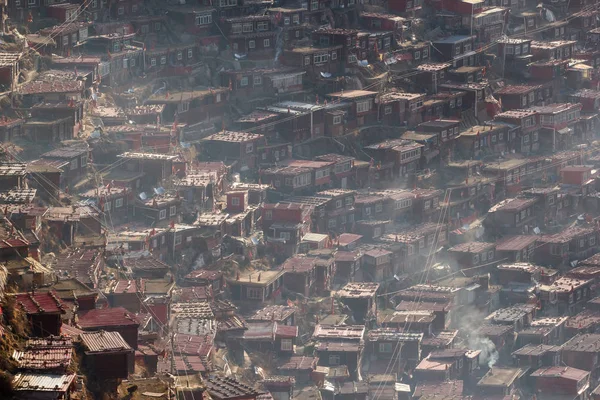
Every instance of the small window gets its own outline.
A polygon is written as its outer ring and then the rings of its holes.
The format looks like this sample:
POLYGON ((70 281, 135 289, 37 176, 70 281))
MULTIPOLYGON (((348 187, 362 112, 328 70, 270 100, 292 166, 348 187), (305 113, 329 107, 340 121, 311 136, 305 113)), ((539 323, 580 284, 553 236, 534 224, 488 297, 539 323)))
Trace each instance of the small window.
POLYGON ((160 61, 161 65, 166 65, 167 61, 167 57, 165 56, 161 56, 161 57, 160 61))
POLYGON ((119 208, 123 206, 124 200, 123 202, 123 198, 119 198, 115 200, 115 208, 119 208))
POLYGON ((187 54, 189 59, 193 58, 193 49, 188 49, 188 50, 187 54))
POLYGON ((268 220, 272 220, 272 210, 265 210, 265 219, 268 220))
POLYGON ((111 210, 111 203, 112 202, 108 201, 104 204, 104 211, 107 212, 111 210))
POLYGON ((175 216, 177 212, 177 207, 175 205, 170 207, 170 216, 175 216))
POLYGON ((154 58, 151 58, 150 62, 151 66, 156 66, 156 58, 152 57, 154 58))
POLYGON ((162 25, 161 22, 155 22, 154 27, 155 27, 155 31, 160 31, 162 26, 160 25, 162 25))
POLYGON ((177 53, 177 60, 181 60, 183 59, 183 55, 181 51, 180 51, 178 52, 177 53))
POLYGON ((159 215, 159 220, 162 220, 166 218, 166 209, 162 209, 164 210, 160 210, 159 215))
POLYGON ((233 206, 239 206, 240 204, 240 199, 237 197, 233 197, 231 201, 233 206))
POLYGON ((264 39, 263 43, 263 47, 265 48, 269 48, 270 46, 270 39, 264 39))
POLYGON ((262 85, 262 77, 260 76, 254 76, 253 80, 253 84, 254 86, 258 86, 262 85))
POLYGON ((253 143, 250 143, 246 144, 246 153, 252 153, 253 151, 253 143))
POLYGON ((290 232, 280 232, 280 239, 289 240, 291 239, 291 235, 290 232))
POLYGON ((382 212, 383 208, 382 204, 376 204, 375 209, 376 212, 382 212))
POLYGON ((310 56, 305 56, 304 61, 304 65, 310 65, 310 60, 311 60, 310 56))
POLYGON ((281 350, 284 351, 292 351, 293 349, 293 344, 292 339, 281 339, 281 350))
POLYGON ((332 52, 331 55, 331 60, 336 60, 337 58, 337 52, 332 52))
POLYGON ((175 245, 180 245, 182 242, 182 235, 176 235, 175 238, 175 245))
POLYGON ((263 292, 262 288, 248 288, 247 291, 247 297, 248 299, 257 300, 262 300, 262 296, 263 292))
POLYGON ((333 119, 333 124, 336 125, 341 124, 342 120, 342 117, 338 115, 339 116, 334 116, 333 119))
POLYGON ((392 343, 379 343, 379 352, 382 353, 391 353, 392 351, 392 343))
POLYGON ((329 365, 332 366, 336 366, 340 364, 340 356, 336 354, 330 354, 329 357, 329 365))
POLYGON ((256 45, 254 40, 250 40, 248 43, 248 47, 249 49, 253 49, 257 46, 256 45))
POLYGON ((137 13, 138 9, 138 5, 137 4, 133 4, 135 5, 132 5, 132 13, 137 13))
POLYGON ((124 7, 119 7, 118 10, 118 15, 124 15, 124 7))
POLYGON ((245 77, 241 78, 240 82, 240 86, 248 86, 248 77, 245 77))

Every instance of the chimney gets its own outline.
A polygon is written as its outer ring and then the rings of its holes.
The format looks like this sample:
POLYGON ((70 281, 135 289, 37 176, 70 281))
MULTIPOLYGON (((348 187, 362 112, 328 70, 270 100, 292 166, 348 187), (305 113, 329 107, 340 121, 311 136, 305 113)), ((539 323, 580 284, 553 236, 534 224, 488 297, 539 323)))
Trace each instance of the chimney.
POLYGON ((261 273, 259 273, 258 276, 258 282, 262 281, 261 280, 261 273))
POLYGON ((241 273, 237 272, 236 279, 237 280, 239 281, 240 279, 240 274, 241 273))

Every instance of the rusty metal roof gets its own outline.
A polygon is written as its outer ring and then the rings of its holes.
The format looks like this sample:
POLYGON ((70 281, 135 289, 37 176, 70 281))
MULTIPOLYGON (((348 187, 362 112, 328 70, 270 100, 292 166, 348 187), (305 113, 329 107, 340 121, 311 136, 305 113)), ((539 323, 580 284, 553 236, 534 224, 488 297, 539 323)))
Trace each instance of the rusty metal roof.
POLYGON ((17 363, 20 369, 34 370, 65 369, 70 365, 73 352, 73 348, 72 339, 68 337, 47 337, 49 338, 28 340, 25 349, 21 351, 14 349, 12 357, 17 363))

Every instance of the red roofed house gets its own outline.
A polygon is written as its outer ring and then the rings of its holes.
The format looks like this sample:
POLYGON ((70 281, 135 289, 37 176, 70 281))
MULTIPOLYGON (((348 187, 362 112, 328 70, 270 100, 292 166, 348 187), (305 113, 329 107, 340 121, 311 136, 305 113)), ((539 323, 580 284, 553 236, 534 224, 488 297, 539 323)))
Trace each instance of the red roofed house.
POLYGON ((484 223, 488 229, 504 234, 514 234, 527 233, 529 228, 533 229, 533 226, 537 226, 536 222, 538 205, 539 203, 538 198, 515 198, 505 200, 497 204, 490 209, 484 223))
POLYGON ((521 109, 526 109, 532 106, 538 105, 544 102, 551 102, 553 98, 551 85, 507 85, 494 93, 499 96, 504 110, 521 109), (550 91, 545 90, 549 87, 550 91))
POLYGON ((572 145, 574 127, 580 118, 582 108, 581 104, 563 103, 558 103, 532 107, 532 110, 539 114, 541 128, 540 133, 540 147, 545 150, 550 150, 554 151, 564 149, 570 149, 572 145))
POLYGON ((110 282, 107 287, 105 292, 108 300, 111 307, 122 307, 131 312, 140 312, 141 308, 141 297, 144 292, 144 280, 140 279, 135 280, 121 280, 110 282))
POLYGON ((560 170, 561 182, 564 184, 572 185, 576 185, 580 186, 585 184, 592 176, 592 167, 572 165, 574 166, 566 166, 560 170))
POLYGON ((274 321, 269 321, 265 322, 251 322, 247 323, 248 329, 239 331, 228 337, 227 343, 230 350, 238 350, 241 355, 245 349, 253 349, 257 351, 272 351, 279 356, 289 356, 293 354, 295 342, 298 335, 298 327, 281 324, 274 321))
POLYGON ((23 293, 15 295, 15 299, 17 303, 26 314, 32 329, 32 336, 43 337, 60 335, 62 323, 62 316, 66 311, 64 306, 58 297, 53 292, 41 293, 23 293))
POLYGON ((299 245, 303 236, 310 231, 311 225, 311 208, 300 204, 291 203, 287 204, 278 203, 276 204, 264 204, 262 210, 262 227, 268 246, 272 248, 276 253, 285 254, 289 256, 297 253, 299 245))
POLYGON ((116 308, 96 309, 78 313, 77 327, 85 331, 97 331, 104 330, 110 332, 119 332, 123 338, 133 349, 137 349, 138 345, 138 334, 139 322, 135 315, 129 312, 124 307, 114 307, 116 308))
POLYGON ((540 368, 530 375, 533 380, 536 393, 539 393, 539 397, 542 398, 546 396, 553 397, 558 395, 569 396, 569 398, 585 398, 587 392, 590 387, 590 372, 580 369, 560 365, 562 366, 556 366, 540 368))

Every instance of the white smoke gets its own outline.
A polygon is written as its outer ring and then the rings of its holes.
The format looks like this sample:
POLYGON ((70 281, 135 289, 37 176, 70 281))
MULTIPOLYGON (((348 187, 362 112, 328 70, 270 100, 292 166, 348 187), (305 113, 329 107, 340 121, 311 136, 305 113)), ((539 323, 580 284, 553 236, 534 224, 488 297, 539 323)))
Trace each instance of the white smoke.
POLYGON ((453 316, 456 320, 459 331, 461 335, 465 339, 466 345, 470 350, 476 350, 480 351, 479 360, 479 364, 490 368, 498 362, 499 354, 494 343, 488 338, 479 333, 479 329, 484 322, 485 314, 473 307, 464 307, 458 315, 453 316))
POLYGON ((479 361, 480 365, 486 365, 490 368, 498 362, 499 354, 494 343, 490 339, 486 337, 480 336, 475 333, 469 336, 467 344, 469 349, 473 350, 477 350, 481 351, 479 357, 479 361))

